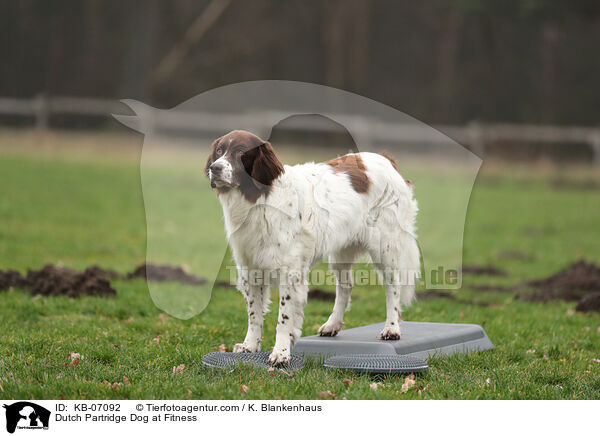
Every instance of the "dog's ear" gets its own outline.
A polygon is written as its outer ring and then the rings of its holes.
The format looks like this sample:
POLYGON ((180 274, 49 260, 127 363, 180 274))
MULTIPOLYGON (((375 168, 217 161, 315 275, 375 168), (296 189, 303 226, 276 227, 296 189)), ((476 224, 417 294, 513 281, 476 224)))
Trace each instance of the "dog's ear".
POLYGON ((260 191, 266 186, 270 186, 274 180, 284 172, 283 166, 277 157, 270 143, 266 141, 256 147, 246 152, 242 156, 242 160, 246 173, 251 177, 254 184, 260 191))

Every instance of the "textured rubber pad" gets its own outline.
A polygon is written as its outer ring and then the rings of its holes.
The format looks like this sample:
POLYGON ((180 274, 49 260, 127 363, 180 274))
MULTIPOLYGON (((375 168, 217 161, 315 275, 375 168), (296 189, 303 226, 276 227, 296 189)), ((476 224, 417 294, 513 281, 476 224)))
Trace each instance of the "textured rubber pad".
MULTIPOLYGON (((268 362, 269 355, 271 354, 271 351, 260 351, 262 352, 250 353, 216 352, 212 352, 206 355, 202 358, 202 362, 206 367, 225 369, 230 368, 242 363, 251 365, 262 368, 270 368, 271 366, 268 362)), ((292 353, 290 364, 283 367, 283 369, 294 370, 302 368, 304 364, 304 361, 301 355, 292 353)))
POLYGON ((356 354, 350 354, 331 357, 325 361, 324 366, 327 369, 341 369, 367 373, 380 374, 395 374, 402 373, 421 372, 427 370, 428 366, 426 361, 422 359, 414 357, 402 355, 356 354))

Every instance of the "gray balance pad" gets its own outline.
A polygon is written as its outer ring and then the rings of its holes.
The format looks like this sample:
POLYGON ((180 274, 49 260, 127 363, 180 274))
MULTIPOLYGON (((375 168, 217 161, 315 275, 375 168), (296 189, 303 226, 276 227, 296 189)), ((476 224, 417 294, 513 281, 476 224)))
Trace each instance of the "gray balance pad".
POLYGON ((401 355, 424 359, 436 356, 442 356, 460 352, 483 351, 493 349, 493 345, 481 326, 472 324, 434 323, 420 322, 402 322, 402 339, 393 341, 379 339, 379 335, 384 326, 384 322, 340 331, 335 337, 322 337, 317 335, 300 338, 292 350, 295 354, 325 358, 333 356, 356 354, 383 355, 401 355))
POLYGON ((399 355, 367 354, 351 354, 349 355, 340 355, 331 357, 324 362, 324 368, 329 369, 339 369, 376 374, 391 374, 412 373, 423 372, 429 368, 425 360, 416 357, 399 355))
MULTIPOLYGON (((271 367, 268 362, 269 355, 271 354, 271 351, 260 351, 262 352, 250 353, 214 352, 205 355, 202 359, 202 362, 206 367, 224 369, 235 367, 239 364, 247 364, 258 367, 265 368, 271 367)), ((284 369, 295 370, 303 367, 304 363, 302 356, 292 353, 290 364, 282 368, 284 369)))

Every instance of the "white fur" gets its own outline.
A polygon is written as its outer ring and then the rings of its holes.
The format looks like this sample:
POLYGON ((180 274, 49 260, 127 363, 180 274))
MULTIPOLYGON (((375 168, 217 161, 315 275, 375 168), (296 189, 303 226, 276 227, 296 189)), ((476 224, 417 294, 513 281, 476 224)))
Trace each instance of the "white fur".
POLYGON ((260 349, 263 321, 269 305, 269 283, 262 278, 272 272, 279 273, 279 314, 275 346, 269 359, 273 365, 289 362, 291 347, 300 336, 308 290, 307 276, 311 267, 328 257, 337 280, 336 299, 331 316, 318 332, 325 335, 335 335, 343 327, 343 316, 349 305, 352 286, 351 268, 361 255, 369 256, 382 278, 387 273, 386 294, 387 317, 382 339, 400 338, 401 304, 409 305, 414 296, 414 279, 420 272, 419 253, 415 235, 415 221, 418 208, 411 189, 386 158, 376 153, 360 153, 371 185, 366 193, 358 193, 353 189, 348 174, 336 172, 327 163, 309 163, 293 166, 285 166, 285 172, 273 182, 270 195, 260 197, 255 205, 246 201, 237 188, 218 195, 223 207, 227 235, 238 270, 238 289, 246 296, 249 318, 247 335, 243 343, 235 346, 235 352, 254 352, 260 349), (252 276, 257 271, 266 273, 252 276))

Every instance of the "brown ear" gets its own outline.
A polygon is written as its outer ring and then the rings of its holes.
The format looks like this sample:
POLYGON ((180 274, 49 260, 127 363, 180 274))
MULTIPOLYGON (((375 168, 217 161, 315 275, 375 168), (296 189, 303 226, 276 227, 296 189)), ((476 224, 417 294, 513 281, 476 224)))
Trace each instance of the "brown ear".
POLYGON ((247 173, 251 177, 254 184, 261 192, 266 187, 270 186, 274 180, 284 172, 283 166, 277 157, 270 143, 266 140, 264 143, 246 152, 242 157, 242 162, 247 173))

